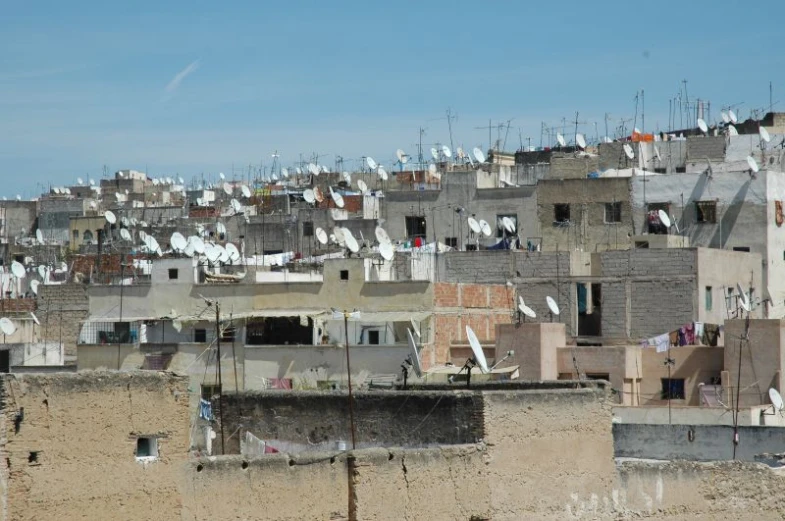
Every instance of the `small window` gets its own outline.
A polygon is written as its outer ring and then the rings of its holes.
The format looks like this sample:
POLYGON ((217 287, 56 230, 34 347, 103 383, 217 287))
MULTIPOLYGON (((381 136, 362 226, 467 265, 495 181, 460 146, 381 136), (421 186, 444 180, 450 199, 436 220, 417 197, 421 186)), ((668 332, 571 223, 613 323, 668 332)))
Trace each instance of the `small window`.
POLYGON ((74 241, 78 241, 79 237, 79 231, 77 230, 73 230, 73 237, 74 241))
POLYGON ((349 271, 347 270, 340 270, 340 280, 344 281, 348 281, 349 279, 349 271))
POLYGON ((199 343, 205 343, 207 342, 207 338, 206 329, 195 329, 194 332, 194 342, 199 343))
POLYGON ((701 223, 716 223, 716 201, 695 201, 696 217, 696 222, 701 223))
POLYGON ((92 231, 88 230, 85 230, 83 234, 83 242, 90 244, 93 242, 93 235, 92 231))
POLYGON ((744 252, 750 252, 750 247, 745 247, 741 246, 739 247, 733 247, 733 251, 744 252))
POLYGON ((37 451, 30 451, 28 457, 28 463, 33 464, 39 463, 38 462, 38 458, 39 452, 37 451))
POLYGON ((610 377, 609 373, 586 373, 586 378, 589 380, 601 380, 610 381, 610 377))
POLYGON ((304 221, 303 224, 303 236, 306 237, 312 237, 314 234, 314 226, 312 221, 304 221))
POLYGON ((734 300, 734 288, 730 287, 728 289, 727 287, 727 292, 726 305, 727 309, 735 309, 736 306, 734 300))
POLYGON ((178 269, 176 268, 171 268, 173 269, 168 269, 168 276, 169 280, 177 280, 178 278, 178 269))
POLYGON ((707 311, 711 311, 713 307, 713 303, 712 288, 711 286, 706 286, 705 289, 705 310, 707 311))
POLYGON ((380 335, 378 330, 369 330, 368 333, 368 344, 374 345, 378 345, 380 342, 380 335))
POLYGON ((685 399, 685 379, 661 378, 662 386, 662 400, 681 400, 685 399))
POLYGON ((605 203, 604 223, 621 223, 621 211, 622 209, 621 202, 613 202, 611 203, 605 203))
POLYGON ((236 328, 233 326, 225 326, 221 331, 221 335, 220 340, 223 342, 233 342, 236 337, 236 328))
POLYGON ((406 236, 411 239, 419 237, 424 239, 426 236, 426 221, 424 216, 405 216, 406 236))
POLYGON ((515 230, 517 230, 517 214, 497 214, 496 221, 497 235, 496 233, 497 238, 501 238, 507 235, 514 235, 514 233, 507 232, 503 224, 503 220, 505 217, 510 219, 512 222, 515 230))
POLYGON ((457 238, 455 237, 446 237, 445 240, 445 244, 450 247, 457 248, 457 238))
POLYGON ((570 204, 554 204, 554 219, 555 223, 568 223, 570 219, 570 204))
POLYGON ((221 392, 221 385, 209 385, 201 384, 201 398, 205 400, 210 400, 216 396, 220 396, 221 392))
POLYGON ((154 459, 158 457, 158 440, 154 437, 137 437, 136 451, 135 455, 137 459, 154 459))

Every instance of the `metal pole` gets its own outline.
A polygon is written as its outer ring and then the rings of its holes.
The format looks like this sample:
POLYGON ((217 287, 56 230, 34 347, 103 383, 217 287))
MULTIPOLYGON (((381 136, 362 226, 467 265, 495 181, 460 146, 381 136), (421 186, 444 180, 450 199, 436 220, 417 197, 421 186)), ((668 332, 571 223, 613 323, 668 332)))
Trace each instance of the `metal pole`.
POLYGON ((221 368, 221 357, 220 334, 220 307, 217 301, 215 302, 216 312, 215 316, 216 320, 216 339, 217 359, 216 359, 218 379, 219 397, 219 417, 221 437, 221 455, 225 454, 224 424, 223 419, 223 411, 224 407, 223 400, 223 396, 221 368))
POLYGON ((348 333, 348 313, 344 310, 344 319, 346 343, 347 376, 348 384, 349 413, 350 415, 350 427, 352 443, 352 450, 356 449, 356 443, 353 400, 352 391, 350 360, 350 356, 349 349, 350 349, 348 333))

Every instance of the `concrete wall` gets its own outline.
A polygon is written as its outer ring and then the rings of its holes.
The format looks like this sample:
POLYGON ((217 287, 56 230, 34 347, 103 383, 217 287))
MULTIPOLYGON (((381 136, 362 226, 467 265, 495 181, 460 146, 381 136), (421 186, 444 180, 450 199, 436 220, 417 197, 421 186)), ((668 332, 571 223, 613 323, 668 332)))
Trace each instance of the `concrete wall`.
POLYGON ((785 372, 783 323, 782 319, 770 319, 766 320, 751 320, 747 331, 746 320, 728 320, 725 324, 724 368, 728 376, 723 382, 723 387, 729 389, 735 397, 739 372, 739 356, 741 348, 741 370, 739 402, 742 406, 751 406, 770 403, 768 389, 772 387, 781 391, 785 390, 783 376, 785 372), (746 337, 746 341, 741 340, 746 337))
POLYGON ((88 315, 89 302, 86 285, 78 284, 48 285, 40 284, 36 303, 38 320, 42 323, 39 329, 42 340, 62 342, 64 346, 66 361, 75 361, 76 353, 76 348, 82 324, 88 315))
MULTIPOLYGON (((685 400, 671 400, 671 405, 689 405, 696 406, 701 405, 698 384, 711 384, 712 379, 720 380, 723 369, 724 348, 719 347, 699 347, 683 346, 670 349, 670 358, 675 361, 671 368, 671 379, 685 379, 685 400)), ((644 348, 642 355, 642 376, 640 396, 640 405, 667 405, 668 401, 662 399, 662 379, 668 379, 668 367, 664 362, 669 353, 657 353, 654 348, 644 348)))

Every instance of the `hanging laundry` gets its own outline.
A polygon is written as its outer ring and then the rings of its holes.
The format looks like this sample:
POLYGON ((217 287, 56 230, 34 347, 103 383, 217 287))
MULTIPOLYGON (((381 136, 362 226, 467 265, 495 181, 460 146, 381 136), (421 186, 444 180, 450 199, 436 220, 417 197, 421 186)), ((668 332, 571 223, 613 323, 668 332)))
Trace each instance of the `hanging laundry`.
POLYGON ((696 343, 703 343, 704 330, 704 326, 703 322, 694 322, 694 335, 696 343))
POLYGON ((683 328, 686 345, 695 345, 695 341, 694 324, 692 323, 688 323, 683 326, 683 328))
POLYGON ((679 344, 679 330, 677 330, 670 333, 669 334, 670 345, 673 346, 678 346, 679 344))
POLYGON ((199 417, 208 421, 212 421, 213 419, 211 402, 204 399, 200 399, 199 410, 199 417))
POLYGON ((716 347, 718 343, 720 327, 714 324, 704 324, 704 331, 703 340, 704 344, 709 346, 716 347))
POLYGON ((656 348, 656 352, 660 353, 661 352, 667 352, 669 348, 671 343, 671 339, 669 334, 666 333, 655 337, 651 340, 653 344, 656 348))
POLYGON ((686 337, 685 327, 683 326, 677 330, 678 340, 678 346, 684 346, 688 345, 688 343, 686 337))

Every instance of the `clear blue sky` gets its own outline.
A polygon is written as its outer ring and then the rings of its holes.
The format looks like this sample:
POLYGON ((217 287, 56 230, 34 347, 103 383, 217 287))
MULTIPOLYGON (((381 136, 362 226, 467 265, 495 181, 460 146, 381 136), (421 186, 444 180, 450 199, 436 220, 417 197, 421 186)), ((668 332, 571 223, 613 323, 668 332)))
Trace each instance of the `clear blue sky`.
POLYGON ((99 178, 104 164, 111 172, 125 167, 156 175, 194 175, 247 170, 248 164, 270 163, 270 154, 277 149, 285 166, 312 152, 325 154, 324 163, 332 166, 336 154, 352 160, 368 154, 389 166, 398 147, 414 155, 419 125, 427 128, 425 143, 449 142, 445 111, 449 106, 458 116, 453 128, 455 145, 488 147, 488 133, 475 127, 512 119, 507 149, 517 148, 519 131, 539 145, 541 121, 555 126, 580 111, 581 131, 593 137, 595 121, 604 135, 604 113, 611 113, 612 125, 635 114, 635 91, 645 89, 647 131, 668 125, 668 100, 676 95, 684 78, 690 95, 712 101, 712 115, 718 115, 720 106, 744 102, 739 111, 746 118, 750 109, 767 105, 771 80, 779 110, 785 110, 785 58, 775 49, 782 17, 752 4, 726 0, 671 2, 471 2, 225 1, 155 2, 5 2, 0 19, 0 195, 35 195, 43 184, 63 185, 88 174, 99 178))

